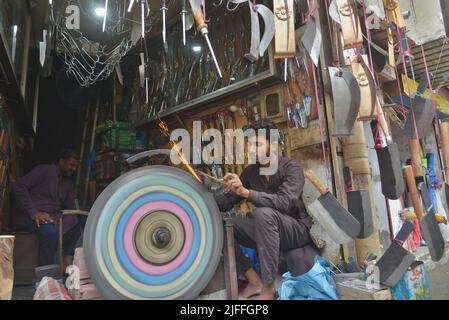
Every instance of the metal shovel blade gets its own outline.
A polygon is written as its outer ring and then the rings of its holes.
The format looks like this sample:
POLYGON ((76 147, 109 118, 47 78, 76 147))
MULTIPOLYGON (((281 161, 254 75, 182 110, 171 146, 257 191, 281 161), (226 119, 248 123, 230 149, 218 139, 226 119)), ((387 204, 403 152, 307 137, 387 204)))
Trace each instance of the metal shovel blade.
POLYGON ((380 283, 381 283, 387 286, 392 287, 397 284, 397 283, 413 262, 415 260, 415 256, 411 253, 395 242, 393 242, 379 260, 376 265, 379 269, 379 273, 380 283))
POLYGON ((346 69, 341 69, 333 67, 328 67, 331 82, 333 98, 335 126, 333 136, 347 136, 351 135, 354 124, 358 116, 361 98, 360 88, 356 79, 350 71, 346 69))
MULTIPOLYGON (((313 19, 309 19, 306 25, 306 28, 301 38, 301 41, 304 46, 306 50, 309 54, 315 66, 318 66, 319 57, 321 45, 321 40, 322 38, 321 33, 313 19)), ((297 43, 299 39, 297 34, 297 43)))
POLYGON ((264 33, 260 41, 259 48, 259 53, 260 57, 263 57, 266 50, 270 44, 274 36, 275 32, 275 20, 273 12, 267 7, 257 3, 256 8, 257 12, 262 16, 264 23, 264 33))
POLYGON ((356 238, 366 238, 370 236, 374 231, 373 226, 373 221, 369 192, 366 190, 360 190, 356 191, 347 192, 348 210, 359 223, 360 225, 360 231, 356 238))
POLYGON ((400 160, 398 147, 396 143, 394 143, 382 148, 376 149, 381 176, 381 184, 382 192, 388 199, 397 200, 404 193, 405 187, 400 160))

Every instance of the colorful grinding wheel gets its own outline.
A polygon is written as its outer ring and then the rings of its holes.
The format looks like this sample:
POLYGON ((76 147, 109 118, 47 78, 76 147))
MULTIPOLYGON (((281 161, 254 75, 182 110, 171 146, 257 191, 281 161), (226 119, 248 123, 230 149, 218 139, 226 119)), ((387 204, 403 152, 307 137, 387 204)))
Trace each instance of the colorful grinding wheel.
POLYGON ((96 286, 107 299, 189 299, 196 298, 210 281, 216 270, 220 259, 223 242, 223 233, 221 217, 217 206, 211 194, 188 173, 176 168, 165 166, 150 166, 134 170, 118 178, 105 189, 94 204, 86 224, 83 243, 87 268, 96 286))

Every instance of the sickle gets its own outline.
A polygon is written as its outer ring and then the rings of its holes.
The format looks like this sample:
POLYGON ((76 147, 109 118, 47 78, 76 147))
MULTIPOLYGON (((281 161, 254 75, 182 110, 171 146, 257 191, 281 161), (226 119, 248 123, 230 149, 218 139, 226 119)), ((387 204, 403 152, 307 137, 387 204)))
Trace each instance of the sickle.
POLYGON ((263 5, 258 4, 256 7, 257 12, 262 16, 264 22, 265 28, 265 29, 264 33, 260 42, 259 51, 260 58, 261 57, 263 57, 265 51, 268 47, 274 36, 275 30, 274 26, 275 22, 274 21, 274 15, 272 11, 267 7, 263 5))

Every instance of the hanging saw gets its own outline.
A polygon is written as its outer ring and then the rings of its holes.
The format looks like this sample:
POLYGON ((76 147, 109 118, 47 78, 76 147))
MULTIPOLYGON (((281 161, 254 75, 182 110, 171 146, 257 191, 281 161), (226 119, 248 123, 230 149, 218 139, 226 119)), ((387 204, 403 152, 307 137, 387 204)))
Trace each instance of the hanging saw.
POLYGON ((197 25, 197 29, 204 37, 205 38, 208 45, 210 51, 214 60, 215 65, 220 78, 222 78, 222 74, 212 46, 208 35, 209 33, 207 24, 205 23, 203 13, 201 8, 202 2, 202 0, 189 0, 191 7, 192 13, 194 17, 195 21, 197 25))

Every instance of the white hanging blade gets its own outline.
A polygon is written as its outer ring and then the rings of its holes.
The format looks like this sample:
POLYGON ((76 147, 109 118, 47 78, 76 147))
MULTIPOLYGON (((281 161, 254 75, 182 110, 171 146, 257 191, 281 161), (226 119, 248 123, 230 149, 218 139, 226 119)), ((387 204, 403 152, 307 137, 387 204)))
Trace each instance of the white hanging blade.
POLYGON ((250 1, 248 1, 249 8, 250 12, 251 22, 251 43, 250 52, 244 55, 249 61, 254 62, 258 60, 260 53, 259 55, 260 41, 260 30, 259 19, 257 11, 253 7, 253 3, 250 1))
POLYGON ((337 3, 336 0, 332 0, 329 7, 329 15, 336 23, 340 24, 341 22, 340 17, 338 11, 337 3))
POLYGON ((263 57, 264 54, 266 49, 267 49, 271 42, 274 36, 275 32, 275 20, 273 12, 267 7, 263 5, 258 4, 256 7, 257 12, 262 16, 264 22, 265 28, 265 29, 264 33, 260 42, 259 51, 260 57, 263 57))
POLYGON ((39 53, 40 63, 42 67, 44 66, 47 54, 47 31, 45 28, 43 31, 43 41, 39 43, 39 53))

